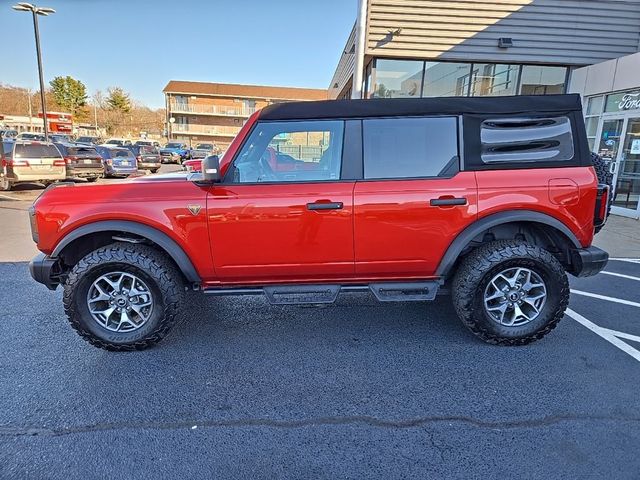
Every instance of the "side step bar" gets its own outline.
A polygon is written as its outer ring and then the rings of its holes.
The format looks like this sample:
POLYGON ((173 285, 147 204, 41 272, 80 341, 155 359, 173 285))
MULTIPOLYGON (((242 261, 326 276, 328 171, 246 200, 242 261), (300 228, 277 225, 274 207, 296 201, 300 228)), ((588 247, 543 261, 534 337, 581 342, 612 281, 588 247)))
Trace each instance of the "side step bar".
POLYGON ((213 288, 203 289, 204 293, 220 296, 233 295, 265 295, 268 301, 273 305, 329 304, 334 303, 339 293, 360 292, 371 291, 380 302, 399 301, 431 301, 436 297, 440 284, 436 279, 431 281, 375 283, 367 285, 339 285, 331 284, 309 285, 284 285, 242 288, 213 288))

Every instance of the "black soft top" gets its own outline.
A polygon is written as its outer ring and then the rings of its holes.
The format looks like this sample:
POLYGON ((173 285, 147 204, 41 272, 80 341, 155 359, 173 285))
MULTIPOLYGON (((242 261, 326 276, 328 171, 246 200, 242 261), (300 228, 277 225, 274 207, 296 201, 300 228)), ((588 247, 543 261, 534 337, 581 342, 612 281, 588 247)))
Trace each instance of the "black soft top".
POLYGON ((581 111, 581 103, 579 94, 564 94, 562 95, 508 96, 500 97, 455 97, 409 98, 353 100, 336 100, 278 103, 266 107, 261 111, 260 119, 269 120, 345 118, 352 118, 390 116, 447 115, 472 114, 509 114, 581 111))

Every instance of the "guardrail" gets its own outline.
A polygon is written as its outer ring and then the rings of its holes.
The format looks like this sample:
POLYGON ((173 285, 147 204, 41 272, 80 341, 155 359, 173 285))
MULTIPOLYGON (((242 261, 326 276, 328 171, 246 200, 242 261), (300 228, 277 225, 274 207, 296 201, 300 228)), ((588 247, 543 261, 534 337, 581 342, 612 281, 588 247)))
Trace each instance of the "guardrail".
POLYGON ((197 134, 227 136, 235 137, 240 130, 241 127, 224 126, 212 126, 192 124, 176 124, 178 123, 172 125, 171 130, 172 133, 197 134))
POLYGON ((241 106, 235 107, 229 106, 207 105, 176 103, 170 102, 170 112, 181 113, 202 114, 239 117, 248 117, 254 113, 257 109, 254 107, 247 107, 241 106))

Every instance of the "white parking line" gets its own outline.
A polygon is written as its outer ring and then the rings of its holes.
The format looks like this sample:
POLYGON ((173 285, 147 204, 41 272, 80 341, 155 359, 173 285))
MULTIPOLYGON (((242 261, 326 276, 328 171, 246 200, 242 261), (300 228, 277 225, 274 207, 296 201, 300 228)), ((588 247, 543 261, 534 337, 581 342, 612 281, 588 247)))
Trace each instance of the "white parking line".
POLYGON ((599 273, 610 275, 623 278, 628 279, 639 281, 640 281, 640 277, 638 277, 622 274, 611 272, 605 271, 603 271, 599 273))
POLYGON ((625 262, 637 264, 640 264, 640 259, 636 258, 609 258, 609 260, 625 262))
POLYGON ((636 307, 640 308, 640 303, 635 302, 627 300, 616 298, 583 291, 571 289, 570 292, 574 294, 595 298, 612 302, 636 307))
POLYGON ((635 359, 640 362, 640 351, 632 347, 620 339, 623 338, 636 341, 640 341, 640 338, 632 335, 600 327, 576 312, 568 308, 565 313, 570 317, 615 346, 631 356, 635 359))

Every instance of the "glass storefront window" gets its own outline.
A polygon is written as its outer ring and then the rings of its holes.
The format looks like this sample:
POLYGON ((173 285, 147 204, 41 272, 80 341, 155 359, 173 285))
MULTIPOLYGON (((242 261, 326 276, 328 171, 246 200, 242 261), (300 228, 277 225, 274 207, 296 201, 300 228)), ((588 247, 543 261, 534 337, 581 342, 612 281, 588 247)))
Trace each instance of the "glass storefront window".
POLYGON ((519 65, 495 64, 473 64, 471 87, 470 92, 471 96, 496 96, 515 95, 518 77, 519 65))
POLYGON ((587 133, 587 137, 594 137, 596 136, 599 119, 600 118, 595 116, 593 117, 587 117, 585 120, 585 124, 587 133))
POLYGON ((525 65, 522 70, 519 93, 523 95, 534 95, 557 94, 562 94, 565 89, 565 84, 567 69, 564 67, 557 67, 525 65))
POLYGON ((424 61, 377 59, 372 82, 373 83, 370 98, 390 98, 413 97, 420 97, 421 93, 422 78, 424 61))
POLYGON ((597 153, 607 160, 614 161, 616 160, 618 150, 620 146, 620 141, 622 133, 623 123, 623 119, 616 119, 614 120, 610 120, 604 121, 597 153))
POLYGON ((601 96, 588 97, 587 102, 586 115, 599 115, 602 113, 603 101, 604 97, 600 95, 601 96))
POLYGON ((471 69, 471 64, 467 63, 431 62, 426 62, 422 97, 457 96, 467 96, 468 92, 468 87, 471 69))
POLYGON ((607 95, 605 108, 605 112, 623 112, 629 110, 640 110, 640 90, 636 90, 607 95))

